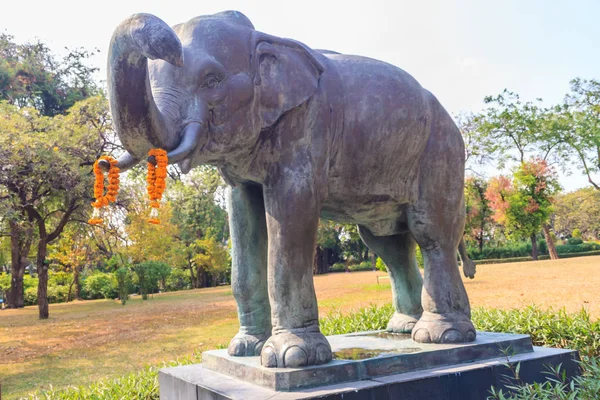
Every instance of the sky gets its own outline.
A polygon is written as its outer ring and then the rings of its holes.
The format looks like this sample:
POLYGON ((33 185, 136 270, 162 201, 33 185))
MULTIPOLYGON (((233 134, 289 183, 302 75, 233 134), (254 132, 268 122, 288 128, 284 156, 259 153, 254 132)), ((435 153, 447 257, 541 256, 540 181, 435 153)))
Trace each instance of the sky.
MULTIPOLYGON (((172 0, 114 0, 92 1, 70 0, 30 0, 26 2, 7 0, 0 9, 0 30, 14 35, 18 42, 39 39, 60 54, 67 47, 97 48, 101 52, 91 60, 100 70, 98 79, 105 80, 107 47, 114 28, 124 19, 136 12, 153 13, 172 26, 196 16, 231 9, 241 11, 252 21, 257 30, 278 36, 296 39, 313 48, 326 49, 384 60, 409 72, 426 88, 433 92, 450 113, 477 112, 484 108, 483 97, 494 95, 507 88, 520 94, 523 100, 542 98, 547 106, 561 102, 569 88, 569 81, 575 77, 600 79, 600 0, 438 0, 333 0, 221 0, 216 2, 172 0)), ((577 172, 570 176, 561 175, 561 183, 567 191, 586 186, 586 179, 577 172)))

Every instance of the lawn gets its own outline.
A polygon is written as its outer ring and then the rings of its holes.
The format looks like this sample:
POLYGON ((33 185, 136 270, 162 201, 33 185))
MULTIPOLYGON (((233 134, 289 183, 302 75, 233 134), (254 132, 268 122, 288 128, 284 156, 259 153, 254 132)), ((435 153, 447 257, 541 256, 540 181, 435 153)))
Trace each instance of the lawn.
MULTIPOLYGON (((160 294, 145 302, 135 297, 124 306, 117 302, 106 300, 50 305, 50 320, 43 321, 37 320, 37 307, 0 311, 0 381, 4 398, 15 398, 51 384, 58 388, 72 383, 85 384, 106 377, 114 377, 139 369, 146 364, 155 364, 219 346, 225 346, 237 330, 235 304, 229 287, 206 289, 160 294)), ((488 265, 479 266, 475 280, 464 280, 473 307, 515 308, 535 304, 543 308, 565 308, 572 313, 586 307, 594 319, 600 317, 600 304, 597 291, 600 286, 600 257, 583 257, 562 260, 488 265)), ((345 311, 373 303, 381 305, 390 301, 390 281, 378 285, 376 278, 382 272, 355 272, 350 274, 340 273, 314 277, 322 316, 335 309, 345 311)))

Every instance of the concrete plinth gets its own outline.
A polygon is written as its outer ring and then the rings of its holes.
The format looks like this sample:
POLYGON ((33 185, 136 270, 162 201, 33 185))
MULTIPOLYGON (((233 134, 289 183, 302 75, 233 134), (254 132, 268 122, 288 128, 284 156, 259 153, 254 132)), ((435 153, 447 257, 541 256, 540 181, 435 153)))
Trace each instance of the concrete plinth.
POLYGON ((383 332, 367 332, 358 334, 329 336, 335 359, 330 364, 301 368, 262 368, 258 357, 231 357, 223 350, 204 352, 202 364, 162 369, 159 374, 161 400, 195 399, 336 399, 486 399, 491 386, 502 387, 507 383, 506 376, 512 375, 506 365, 508 353, 510 363, 520 363, 521 379, 527 382, 542 381, 548 365, 562 365, 569 377, 577 373, 576 351, 533 347, 529 336, 479 332, 475 342, 457 345, 418 344, 405 336, 387 334, 383 332))

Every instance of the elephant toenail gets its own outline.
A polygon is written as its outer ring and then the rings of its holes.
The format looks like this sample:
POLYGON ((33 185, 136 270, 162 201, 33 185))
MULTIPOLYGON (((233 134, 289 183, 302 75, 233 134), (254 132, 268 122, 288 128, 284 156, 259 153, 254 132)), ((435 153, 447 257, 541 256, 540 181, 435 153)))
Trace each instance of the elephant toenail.
POLYGON ((285 351, 284 356, 284 366, 292 368, 304 366, 308 364, 308 356, 304 350, 297 346, 292 346, 285 351))
POLYGON ((412 337, 415 342, 424 343, 431 343, 431 338, 428 330, 421 328, 423 329, 419 329, 415 332, 413 331, 412 337))
POLYGON ((464 340, 463 335, 458 331, 454 329, 449 329, 442 335, 440 343, 462 343, 464 340))
POLYGON ((409 322, 407 323, 406 323, 403 330, 406 333, 411 333, 416 323, 414 322, 409 322))
POLYGON ((475 341, 476 337, 476 332, 471 330, 469 330, 466 334, 466 341, 469 342, 475 341))
POLYGON ((261 354, 262 349, 265 342, 264 340, 262 341, 257 342, 254 348, 254 354, 252 355, 257 355, 261 354))
POLYGON ((263 367, 272 368, 277 367, 277 357, 274 349, 270 346, 266 347, 263 347, 262 351, 261 352, 261 364, 263 367))
POLYGON ((316 364, 323 364, 328 362, 331 361, 332 357, 332 353, 330 347, 328 346, 323 345, 319 345, 317 348, 316 355, 316 364))
POLYGON ((233 339, 230 343, 228 347, 228 354, 231 356, 241 356, 245 355, 246 346, 244 341, 240 339, 233 339))

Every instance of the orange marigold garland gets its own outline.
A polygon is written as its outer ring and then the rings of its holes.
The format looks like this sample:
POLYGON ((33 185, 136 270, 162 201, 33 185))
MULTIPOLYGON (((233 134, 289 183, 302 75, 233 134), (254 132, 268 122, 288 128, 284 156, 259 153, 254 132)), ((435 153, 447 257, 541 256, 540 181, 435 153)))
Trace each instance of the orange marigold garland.
POLYGON ((151 149, 148 154, 150 157, 154 157, 156 161, 156 165, 148 161, 147 183, 148 183, 147 189, 150 200, 150 204, 151 210, 148 222, 152 224, 160 224, 160 220, 158 218, 158 210, 160 207, 160 200, 162 199, 162 195, 166 187, 165 181, 167 174, 168 157, 166 151, 161 149, 151 149))
POLYGON ((103 156, 94 163, 95 184, 94 185, 94 196, 96 201, 91 204, 94 208, 93 214, 91 219, 89 219, 88 223, 95 225, 104 223, 101 217, 101 208, 108 206, 110 202, 115 202, 118 194, 120 181, 119 178, 120 169, 116 166, 117 160, 110 156, 103 156), (106 194, 104 194, 104 182, 105 178, 103 170, 99 167, 99 160, 104 160, 108 161, 110 165, 108 173, 108 179, 109 183, 106 194))

